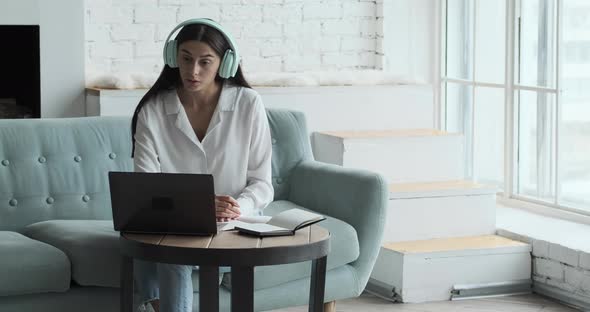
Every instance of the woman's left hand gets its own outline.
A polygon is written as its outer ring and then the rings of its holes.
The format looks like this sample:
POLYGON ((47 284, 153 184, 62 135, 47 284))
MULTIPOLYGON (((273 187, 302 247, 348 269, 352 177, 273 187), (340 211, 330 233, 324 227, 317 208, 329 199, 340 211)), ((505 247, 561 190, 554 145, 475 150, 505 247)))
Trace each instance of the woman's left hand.
POLYGON ((226 222, 238 218, 241 214, 239 207, 239 203, 232 197, 228 195, 217 195, 215 199, 215 203, 216 213, 217 222, 226 222))

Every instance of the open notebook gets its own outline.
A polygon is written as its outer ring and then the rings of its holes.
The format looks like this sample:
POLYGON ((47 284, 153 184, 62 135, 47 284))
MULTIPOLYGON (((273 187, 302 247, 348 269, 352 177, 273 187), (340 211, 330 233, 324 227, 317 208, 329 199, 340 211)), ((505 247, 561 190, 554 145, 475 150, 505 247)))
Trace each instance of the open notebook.
POLYGON ((217 222, 217 226, 218 232, 222 231, 226 231, 235 230, 235 226, 244 225, 242 224, 260 223, 264 223, 268 222, 271 218, 270 216, 241 216, 237 218, 237 219, 225 222, 217 222))
POLYGON ((296 208, 284 211, 274 216, 265 222, 251 223, 238 220, 229 222, 224 231, 232 228, 237 230, 240 232, 258 236, 271 236, 294 235, 297 230, 310 225, 321 221, 325 219, 325 217, 321 215, 300 209, 296 208))

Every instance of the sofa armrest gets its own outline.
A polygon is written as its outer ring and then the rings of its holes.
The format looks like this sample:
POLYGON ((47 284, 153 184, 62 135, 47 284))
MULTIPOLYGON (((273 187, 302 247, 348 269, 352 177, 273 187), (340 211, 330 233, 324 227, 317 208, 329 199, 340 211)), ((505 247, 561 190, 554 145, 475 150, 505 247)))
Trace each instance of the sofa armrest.
POLYGON ((360 250, 359 258, 351 264, 357 270, 358 284, 357 291, 359 295, 366 285, 379 252, 383 233, 388 202, 388 187, 384 178, 379 174, 364 170, 352 169, 314 161, 303 161, 292 171, 289 200, 296 204, 323 214, 328 215, 346 222, 354 227, 358 235, 360 250))

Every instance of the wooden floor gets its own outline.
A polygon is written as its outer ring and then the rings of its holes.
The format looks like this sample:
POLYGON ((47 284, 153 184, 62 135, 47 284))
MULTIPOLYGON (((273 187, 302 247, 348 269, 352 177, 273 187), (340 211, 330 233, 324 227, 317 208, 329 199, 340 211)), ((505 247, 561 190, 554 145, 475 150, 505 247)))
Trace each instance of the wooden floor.
MULTIPOLYGON (((336 301, 336 312, 375 312, 379 311, 406 312, 579 312, 579 310, 570 308, 545 297, 536 294, 467 300, 435 302, 416 304, 408 304, 392 303, 365 293, 361 297, 353 299, 342 300, 336 301)), ((307 307, 295 307, 285 309, 273 310, 273 312, 302 312, 307 311, 307 307)))

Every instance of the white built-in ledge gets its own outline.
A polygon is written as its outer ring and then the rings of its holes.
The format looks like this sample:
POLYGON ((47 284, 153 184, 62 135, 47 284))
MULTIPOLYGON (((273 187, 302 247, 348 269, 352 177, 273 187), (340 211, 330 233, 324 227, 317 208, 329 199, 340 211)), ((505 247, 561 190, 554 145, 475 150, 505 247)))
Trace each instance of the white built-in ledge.
POLYGON ((535 240, 539 240, 563 246, 572 250, 576 250, 590 254, 590 225, 561 219, 555 217, 547 216, 531 212, 523 209, 507 206, 503 204, 498 204, 497 211, 497 228, 502 235, 507 232, 516 234, 526 241, 531 242, 535 240))
POLYGON ((86 90, 86 94, 89 95, 97 96, 106 95, 115 95, 119 96, 128 94, 131 95, 144 94, 149 90, 147 89, 121 89, 105 88, 101 88, 87 87, 86 90))
MULTIPOLYGON (((327 131, 371 130, 406 129, 424 129, 422 134, 433 133, 429 129, 434 128, 433 90, 431 85, 374 85, 352 86, 313 86, 291 87, 263 87, 254 85, 254 89, 259 93, 266 108, 294 110, 301 112, 306 116, 308 132, 327 131)), ((86 89, 86 116, 109 116, 116 115, 131 116, 137 104, 148 89, 117 89, 90 87, 86 89)))
MULTIPOLYGON (((427 83, 423 78, 417 77, 401 76, 380 70, 346 70, 342 71, 318 71, 296 72, 250 72, 246 74, 246 78, 250 85, 256 87, 306 87, 329 86, 375 86, 380 85, 384 86, 401 85, 423 85, 427 83)), ((157 80, 159 73, 112 73, 104 74, 93 72, 88 72, 87 79, 87 87, 104 88, 132 89, 149 88, 157 80)))

